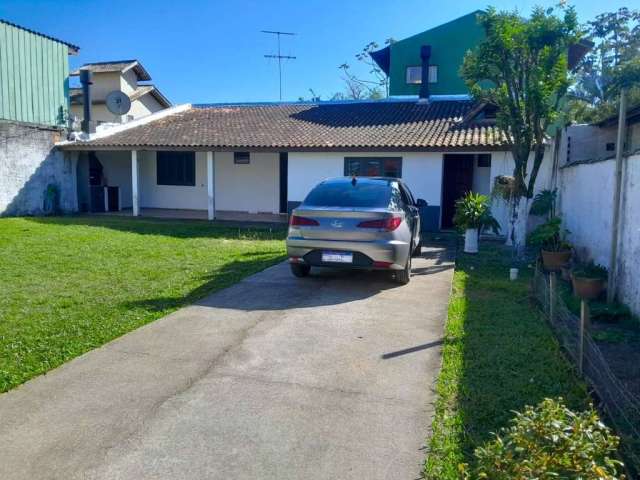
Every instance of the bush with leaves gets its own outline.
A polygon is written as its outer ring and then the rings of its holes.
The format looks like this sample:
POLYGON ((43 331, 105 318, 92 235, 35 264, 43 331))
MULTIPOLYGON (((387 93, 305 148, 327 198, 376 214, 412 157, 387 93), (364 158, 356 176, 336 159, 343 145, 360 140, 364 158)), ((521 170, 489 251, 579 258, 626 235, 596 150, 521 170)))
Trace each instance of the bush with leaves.
POLYGON ((561 226, 561 221, 560 217, 553 217, 543 224, 542 224, 537 227, 528 235, 528 244, 539 246, 542 250, 550 252, 557 252, 569 250, 573 247, 565 240, 566 229, 563 233, 561 226))
POLYGON ((464 196, 455 202, 455 213, 453 219, 454 224, 461 230, 470 229, 477 229, 481 232, 486 229, 490 229, 497 234, 500 232, 500 226, 497 220, 493 217, 489 204, 490 200, 488 196, 473 192, 469 192, 464 196))
POLYGON ((501 430, 493 440, 475 450, 476 465, 471 470, 466 465, 462 467, 467 479, 515 480, 522 479, 556 479, 613 480, 624 479, 623 464, 615 457, 620 440, 601 421, 593 408, 576 413, 566 407, 560 399, 545 399, 537 407, 527 406, 522 414, 517 412, 511 426, 501 430))

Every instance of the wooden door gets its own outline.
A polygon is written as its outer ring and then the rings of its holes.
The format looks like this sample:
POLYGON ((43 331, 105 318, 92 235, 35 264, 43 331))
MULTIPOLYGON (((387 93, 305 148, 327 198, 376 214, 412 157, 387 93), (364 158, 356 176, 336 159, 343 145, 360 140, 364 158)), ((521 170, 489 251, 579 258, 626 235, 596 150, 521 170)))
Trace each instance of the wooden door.
POLYGON ((442 197, 442 229, 453 228, 453 218, 455 211, 455 202, 466 193, 472 190, 473 182, 474 154, 445 154, 443 164, 442 197))

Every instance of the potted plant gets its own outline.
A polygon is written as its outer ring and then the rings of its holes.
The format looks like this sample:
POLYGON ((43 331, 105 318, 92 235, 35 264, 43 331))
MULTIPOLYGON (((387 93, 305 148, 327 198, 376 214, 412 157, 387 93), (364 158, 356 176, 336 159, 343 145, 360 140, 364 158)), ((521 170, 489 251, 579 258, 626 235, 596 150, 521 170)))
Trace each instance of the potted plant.
POLYGON ((561 219, 558 217, 552 217, 546 222, 538 226, 529 234, 528 242, 533 245, 540 246, 544 268, 549 271, 558 271, 569 262, 572 254, 571 245, 565 240, 565 236, 561 229, 561 219))
POLYGON ((574 292, 577 296, 583 299, 588 300, 594 299, 599 297, 605 289, 608 272, 606 268, 592 262, 579 265, 573 269, 571 276, 574 292))
POLYGON ((465 196, 456 201, 456 208, 453 220, 455 225, 461 230, 465 230, 465 238, 464 253, 477 253, 479 236, 482 231, 486 229, 490 229, 497 234, 500 230, 500 226, 496 219, 492 216, 489 204, 489 197, 487 196, 472 192, 468 192, 465 196))

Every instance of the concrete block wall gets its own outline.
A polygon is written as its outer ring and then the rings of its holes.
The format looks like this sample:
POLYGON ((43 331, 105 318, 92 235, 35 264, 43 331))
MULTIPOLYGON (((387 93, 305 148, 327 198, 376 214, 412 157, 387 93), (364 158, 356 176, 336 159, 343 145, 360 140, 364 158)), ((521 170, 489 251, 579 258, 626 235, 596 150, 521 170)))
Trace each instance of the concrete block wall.
POLYGON ((75 173, 76 163, 71 154, 54 150, 54 144, 62 139, 62 132, 58 129, 16 122, 0 121, 0 215, 35 215, 42 214, 47 186, 53 184, 58 186, 60 193, 60 206, 63 211, 77 211, 77 202, 75 173))
MULTIPOLYGON (((609 268, 609 257, 611 249, 611 234, 613 210, 613 195, 615 164, 613 159, 589 163, 570 165, 560 169, 559 184, 559 209, 565 228, 569 230, 569 239, 583 259, 591 260, 609 268)), ((627 304, 636 314, 640 315, 640 284, 638 280, 640 273, 640 154, 624 158, 620 226, 618 252, 618 284, 620 300, 627 304)))

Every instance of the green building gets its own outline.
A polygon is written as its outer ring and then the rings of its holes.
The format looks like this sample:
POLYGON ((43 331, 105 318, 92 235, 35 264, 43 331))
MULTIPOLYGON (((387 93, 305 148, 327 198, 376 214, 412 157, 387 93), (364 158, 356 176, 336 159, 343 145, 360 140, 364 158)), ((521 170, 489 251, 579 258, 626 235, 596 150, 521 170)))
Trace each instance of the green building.
POLYGON ((52 126, 60 126, 64 124, 69 108, 69 75, 68 56, 77 54, 79 47, 0 19, 0 120, 6 120, 52 126))
POLYGON ((394 43, 385 48, 372 53, 372 57, 384 72, 389 76, 390 86, 389 92, 390 96, 409 95, 419 95, 422 85, 422 74, 426 71, 428 79, 428 95, 444 95, 467 94, 468 90, 459 72, 465 53, 476 46, 484 37, 484 31, 477 21, 478 10, 446 23, 394 43), (423 56, 429 64, 423 66, 423 56), (427 56, 423 47, 427 47, 427 56))

